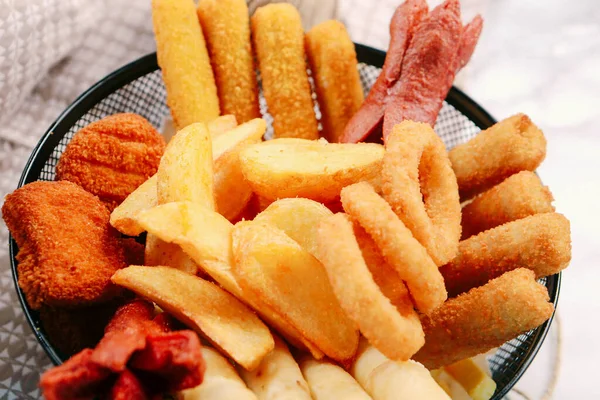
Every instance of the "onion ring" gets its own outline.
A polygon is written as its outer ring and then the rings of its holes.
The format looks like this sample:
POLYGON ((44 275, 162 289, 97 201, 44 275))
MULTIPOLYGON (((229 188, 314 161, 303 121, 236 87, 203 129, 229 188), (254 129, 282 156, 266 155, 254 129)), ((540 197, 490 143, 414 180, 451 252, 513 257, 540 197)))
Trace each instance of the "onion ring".
POLYGON ((438 267, 443 265, 456 256, 461 233, 461 211, 457 181, 443 143, 428 124, 405 121, 393 127, 393 133, 387 138, 382 173, 383 184, 382 189, 384 197, 392 207, 396 214, 425 248, 438 267))
POLYGON ((341 200, 345 211, 361 225, 374 240, 387 262, 397 271, 399 276, 407 285, 415 305, 420 312, 428 315, 445 301, 447 296, 443 277, 424 247, 414 238, 410 231, 394 213, 389 204, 375 192, 372 186, 365 182, 361 182, 344 188, 341 193, 341 200))
POLYGON ((319 260, 323 263, 337 299, 350 318, 356 322, 362 334, 368 339, 370 343, 390 359, 398 361, 409 360, 424 344, 424 335, 418 315, 412 307, 402 315, 399 311, 381 291, 375 282, 364 260, 353 230, 353 224, 345 214, 339 213, 325 219, 321 222, 317 231, 317 251, 319 260))

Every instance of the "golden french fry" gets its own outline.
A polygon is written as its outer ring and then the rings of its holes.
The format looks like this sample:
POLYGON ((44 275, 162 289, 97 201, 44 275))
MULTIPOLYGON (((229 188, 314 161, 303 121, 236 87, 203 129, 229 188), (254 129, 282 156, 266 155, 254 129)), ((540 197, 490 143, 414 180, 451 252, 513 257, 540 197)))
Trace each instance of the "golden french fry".
POLYGON ((318 400, 340 399, 349 400, 371 400, 371 398, 361 387, 351 375, 339 366, 327 361, 318 361, 306 355, 299 358, 298 363, 312 393, 313 399, 318 400))
POLYGON ((300 198, 288 198, 275 201, 262 212, 255 217, 254 221, 270 224, 282 230, 291 238, 300 244, 305 250, 314 255, 316 247, 316 231, 320 221, 329 216, 333 215, 331 211, 322 204, 308 199, 300 198))
POLYGON ((182 391, 183 400, 258 400, 253 392, 249 389, 230 363, 215 350, 207 346, 203 346, 202 351, 202 356, 206 364, 206 368, 202 383, 195 388, 182 391))
POLYGON ((493 395, 496 389, 496 384, 492 378, 480 367, 475 362, 473 359, 469 358, 444 367, 444 370, 462 386, 473 400, 489 400, 493 395))
POLYGON ((371 143, 344 144, 298 139, 275 139, 247 147, 240 155, 243 173, 250 185, 257 194, 270 199, 277 199, 293 197, 302 197, 325 203, 330 202, 338 198, 343 187, 361 181, 378 181, 384 152, 383 146, 371 143))
POLYGON ((114 283, 125 287, 150 300, 199 333, 243 367, 249 370, 257 367, 261 361, 274 347, 273 339, 268 329, 253 312, 231 295, 210 282, 169 267, 153 267, 131 266, 116 272, 111 279, 114 283))
POLYGON ((235 263, 234 272, 243 290, 253 293, 290 323, 309 341, 334 360, 346 362, 352 358, 358 344, 358 334, 352 321, 348 318, 336 299, 324 269, 320 262, 282 231, 271 225, 249 221, 239 223, 233 228, 232 241, 235 263))
POLYGON ((247 371, 241 370, 240 374, 248 386, 256 395, 259 400, 311 400, 310 391, 298 365, 290 353, 284 342, 276 336, 274 336, 275 346, 272 352, 266 356, 258 367, 252 371, 247 371))
POLYGON ((112 226, 122 233, 129 236, 137 236, 145 230, 136 222, 138 212, 155 207, 158 203, 156 189, 157 176, 153 175, 128 196, 122 203, 113 210, 110 217, 110 222, 112 226))

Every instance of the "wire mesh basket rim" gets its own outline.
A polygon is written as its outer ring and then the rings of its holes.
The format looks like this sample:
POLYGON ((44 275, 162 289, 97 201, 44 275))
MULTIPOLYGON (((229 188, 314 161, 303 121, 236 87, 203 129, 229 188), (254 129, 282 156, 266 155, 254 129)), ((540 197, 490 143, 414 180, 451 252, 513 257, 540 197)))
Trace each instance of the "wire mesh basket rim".
MULTIPOLYGON (((112 72, 85 91, 70 105, 64 110, 43 135, 31 153, 18 183, 18 187, 37 180, 46 161, 54 149, 72 126, 94 106, 103 99, 124 86, 158 69, 156 53, 150 53, 112 72)), ((17 245, 11 235, 9 239, 9 249, 13 280, 21 306, 28 322, 38 341, 54 364, 58 365, 63 362, 61 358, 41 328, 41 323, 30 308, 18 284, 18 277, 16 257, 17 245)), ((554 315, 532 333, 532 344, 523 355, 516 370, 510 380, 502 387, 498 387, 492 399, 495 400, 503 398, 512 388, 528 368, 539 350, 548 332, 554 316, 554 315)), ((457 88, 452 87, 445 100, 480 128, 484 129, 496 123, 495 119, 485 110, 467 95, 457 88)), ((365 45, 355 44, 358 61, 370 65, 381 68, 385 58, 385 52, 365 45)), ((545 283, 552 303, 557 306, 561 282, 561 273, 548 277, 545 283)))

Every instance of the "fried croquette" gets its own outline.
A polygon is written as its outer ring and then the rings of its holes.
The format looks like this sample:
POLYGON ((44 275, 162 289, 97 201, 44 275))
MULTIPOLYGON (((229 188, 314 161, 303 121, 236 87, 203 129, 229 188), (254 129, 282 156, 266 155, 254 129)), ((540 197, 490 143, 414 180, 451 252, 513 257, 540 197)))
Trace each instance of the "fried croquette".
POLYGON ((308 139, 318 139, 318 127, 308 78, 304 44, 304 36, 300 14, 292 4, 279 3, 268 5, 258 8, 251 19, 251 25, 253 41, 262 81, 262 86, 268 109, 273 118, 274 137, 292 137, 308 139))
POLYGON ((165 141, 155 128, 144 118, 136 114, 125 113, 113 115, 92 123, 77 132, 67 146, 56 167, 56 179, 69 181, 77 184, 90 193, 97 196, 112 210, 125 200, 125 198, 157 171, 160 160, 165 148, 165 141))
POLYGON ((536 281, 534 273, 526 269, 516 269, 501 276, 481 287, 473 289, 467 293, 448 301, 428 317, 423 316, 421 320, 425 334, 425 344, 413 358, 431 370, 483 353, 540 325, 551 317, 554 310, 552 303, 548 302, 549 298, 547 288, 536 281))
POLYGON ((238 123, 243 123, 256 118, 260 118, 258 95, 258 88, 251 45, 248 8, 245 0, 200 0, 197 11, 199 19, 205 36, 212 65, 220 102, 220 109, 222 114, 231 114, 235 116, 238 123))
POLYGON ((68 181, 50 182, 39 181, 28 184, 7 195, 2 210, 3 217, 19 248, 17 256, 18 283, 24 293, 31 308, 38 309, 43 305, 72 308, 91 305, 109 301, 121 293, 122 289, 111 283, 110 278, 115 271, 125 266, 125 255, 118 233, 109 223, 110 212, 100 200, 77 185, 68 181))

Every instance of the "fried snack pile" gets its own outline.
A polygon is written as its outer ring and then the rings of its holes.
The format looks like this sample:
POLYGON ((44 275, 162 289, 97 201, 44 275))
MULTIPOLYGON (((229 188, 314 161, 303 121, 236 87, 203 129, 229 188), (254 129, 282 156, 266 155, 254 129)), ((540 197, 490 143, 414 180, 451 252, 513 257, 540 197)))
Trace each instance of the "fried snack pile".
POLYGON ((50 369, 42 375, 40 385, 47 400, 60 400, 92 397, 97 398, 126 399, 148 399, 156 394, 194 387, 201 383, 205 367, 198 338, 192 331, 171 331, 169 319, 164 313, 154 317, 154 305, 139 299, 119 308, 105 330, 104 336, 94 349, 85 349, 60 366, 50 369))

